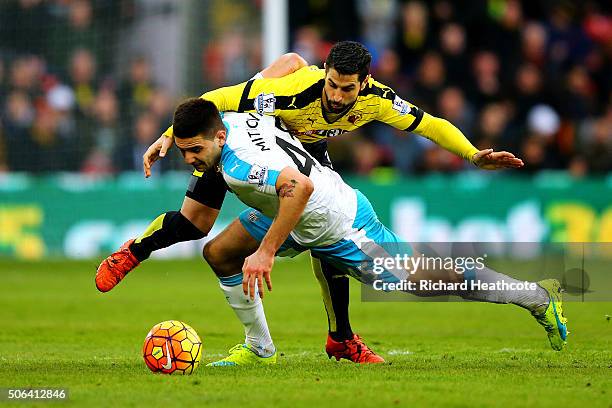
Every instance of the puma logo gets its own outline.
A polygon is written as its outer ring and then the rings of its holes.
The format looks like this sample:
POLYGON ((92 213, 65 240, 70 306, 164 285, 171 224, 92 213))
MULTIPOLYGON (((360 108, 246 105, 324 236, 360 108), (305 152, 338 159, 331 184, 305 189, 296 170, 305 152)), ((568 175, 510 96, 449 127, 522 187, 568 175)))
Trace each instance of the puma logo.
POLYGON ((295 95, 292 99, 291 103, 288 106, 288 108, 292 108, 297 109, 296 105, 295 104, 296 99, 295 95))

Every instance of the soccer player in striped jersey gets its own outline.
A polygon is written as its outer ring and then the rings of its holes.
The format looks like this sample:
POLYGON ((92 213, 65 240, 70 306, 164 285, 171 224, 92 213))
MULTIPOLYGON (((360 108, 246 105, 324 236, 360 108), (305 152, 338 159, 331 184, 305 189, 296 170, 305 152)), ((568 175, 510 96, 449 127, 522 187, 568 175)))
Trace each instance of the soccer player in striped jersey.
MULTIPOLYGON (((338 43, 330 50, 324 69, 311 66, 304 66, 292 73, 281 78, 255 78, 241 84, 208 92, 201 97, 213 101, 220 111, 256 112, 260 114, 278 116, 286 123, 288 130, 302 142, 305 149, 323 165, 331 166, 327 151, 327 138, 355 129, 369 122, 377 120, 406 131, 417 133, 434 141, 444 148, 485 169, 521 167, 523 162, 507 152, 495 152, 491 149, 478 151, 459 130, 447 121, 428 114, 395 94, 393 90, 374 80, 369 73, 371 54, 359 43, 347 41, 338 43)), ((163 214, 155 220, 143 235, 134 241, 129 241, 100 265, 97 276, 98 289, 108 291, 153 251, 181 241, 198 238, 209 231, 220 207, 218 200, 211 209, 204 201, 209 198, 198 200, 186 199, 198 192, 211 191, 202 187, 205 178, 197 178, 191 183, 181 211, 163 214)), ((313 270, 320 283, 329 323, 329 332, 326 349, 334 355, 357 362, 383 362, 382 358, 373 353, 352 331, 348 316, 348 279, 331 265, 313 258, 313 270)), ((144 155, 145 174, 149 176, 151 164, 163 155, 172 142, 172 127, 144 155)), ((215 270, 214 252, 204 249, 204 256, 215 270)), ((261 328, 253 331, 269 336, 267 329, 261 328)), ((265 319, 253 319, 258 327, 265 323, 265 319)), ((217 193, 210 192, 210 196, 217 197, 217 193)))
MULTIPOLYGON (((566 321, 562 311, 562 300, 559 281, 551 279, 526 284, 484 266, 460 273, 441 267, 431 270, 421 267, 412 272, 401 266, 388 267, 385 261, 383 271, 374 269, 376 258, 393 258, 397 255, 421 256, 379 221, 369 201, 363 194, 347 185, 336 172, 320 164, 306 152, 298 141, 273 119, 253 113, 227 113, 221 116, 213 102, 195 98, 183 102, 177 109, 174 118, 176 142, 186 162, 198 170, 217 169, 236 196, 248 207, 228 229, 226 236, 231 238, 233 248, 222 242, 215 243, 216 271, 222 271, 219 277, 222 289, 229 302, 238 309, 243 305, 242 297, 248 293, 252 301, 264 293, 264 280, 271 291, 271 272, 275 256, 293 256, 309 249, 313 257, 334 265, 336 269, 354 277, 364 284, 371 284, 375 281, 391 284, 410 281, 416 284, 424 280, 450 284, 444 293, 484 302, 515 304, 528 310, 545 329, 552 347, 559 351, 565 344, 567 333, 566 321), (467 287, 472 282, 497 285, 503 288, 493 290, 467 287)), ((240 344, 231 349, 230 356, 208 365, 216 366, 239 365, 254 352, 248 344, 240 344)), ((424 296, 436 295, 430 289, 411 289, 412 293, 424 296)))

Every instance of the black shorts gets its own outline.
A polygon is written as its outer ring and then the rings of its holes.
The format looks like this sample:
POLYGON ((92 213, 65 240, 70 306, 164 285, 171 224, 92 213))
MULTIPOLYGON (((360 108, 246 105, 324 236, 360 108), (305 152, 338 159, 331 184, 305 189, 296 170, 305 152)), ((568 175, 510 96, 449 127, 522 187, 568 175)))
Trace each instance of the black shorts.
POLYGON ((214 209, 220 210, 226 194, 228 190, 228 187, 224 180, 221 172, 210 170, 203 173, 195 171, 192 175, 185 195, 190 198, 202 204, 214 209))

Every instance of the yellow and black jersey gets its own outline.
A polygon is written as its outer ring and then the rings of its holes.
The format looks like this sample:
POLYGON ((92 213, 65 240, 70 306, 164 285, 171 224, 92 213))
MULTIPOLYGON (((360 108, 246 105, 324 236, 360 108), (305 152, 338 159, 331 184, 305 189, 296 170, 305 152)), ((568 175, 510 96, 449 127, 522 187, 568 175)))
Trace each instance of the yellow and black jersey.
MULTIPOLYGON (((353 130, 372 121, 379 121, 390 125, 397 129, 418 133, 432 140, 447 149, 469 160, 478 151, 459 130, 446 121, 428 114, 400 97, 390 88, 370 78, 366 87, 360 92, 354 104, 345 114, 333 121, 327 119, 322 103, 322 98, 325 81, 325 70, 310 65, 284 77, 255 79, 233 86, 226 87, 204 93, 201 98, 214 102, 220 111, 254 112, 261 114, 277 116, 283 120, 289 131, 303 143, 309 144, 353 130)), ((173 129, 169 128, 165 135, 171 137, 173 129)))

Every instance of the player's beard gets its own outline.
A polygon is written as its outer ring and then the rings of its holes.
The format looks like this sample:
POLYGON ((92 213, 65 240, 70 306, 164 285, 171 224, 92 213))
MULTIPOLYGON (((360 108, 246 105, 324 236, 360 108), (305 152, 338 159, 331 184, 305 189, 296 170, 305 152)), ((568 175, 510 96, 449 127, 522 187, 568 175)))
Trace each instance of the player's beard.
POLYGON ((324 91, 326 103, 326 110, 330 113, 336 114, 340 114, 345 112, 349 110, 355 102, 356 101, 352 101, 352 102, 347 104, 337 103, 332 102, 325 91, 324 91))
POLYGON ((197 160, 192 164, 195 170, 196 170, 200 172, 205 172, 208 168, 208 167, 204 162, 197 160))
POLYGON ((218 172, 221 155, 221 149, 219 148, 210 161, 202 161, 198 159, 192 164, 195 169, 200 172, 204 172, 212 169, 218 172))

